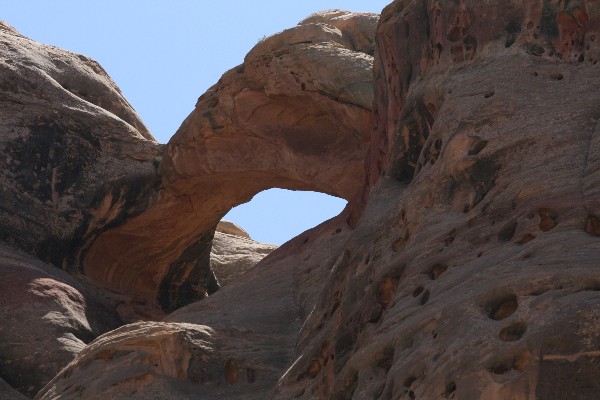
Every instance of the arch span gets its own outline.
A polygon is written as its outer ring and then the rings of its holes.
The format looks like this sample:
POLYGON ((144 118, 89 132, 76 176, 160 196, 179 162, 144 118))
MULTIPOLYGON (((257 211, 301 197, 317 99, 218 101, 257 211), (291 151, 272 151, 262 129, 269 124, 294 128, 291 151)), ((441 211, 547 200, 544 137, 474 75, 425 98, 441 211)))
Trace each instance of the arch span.
POLYGON ((107 230, 94 238, 83 255, 84 273, 97 284, 159 303, 166 310, 171 310, 203 297, 217 289, 209 265, 210 246, 215 225, 232 207, 248 201, 257 193, 274 187, 327 193, 349 200, 360 190, 364 179, 364 159, 370 138, 373 93, 372 76, 372 48, 378 16, 374 14, 321 14, 259 43, 247 56, 243 64, 226 73, 221 80, 199 99, 195 108, 166 147, 159 169, 161 184, 150 196, 149 205, 117 227, 107 230))

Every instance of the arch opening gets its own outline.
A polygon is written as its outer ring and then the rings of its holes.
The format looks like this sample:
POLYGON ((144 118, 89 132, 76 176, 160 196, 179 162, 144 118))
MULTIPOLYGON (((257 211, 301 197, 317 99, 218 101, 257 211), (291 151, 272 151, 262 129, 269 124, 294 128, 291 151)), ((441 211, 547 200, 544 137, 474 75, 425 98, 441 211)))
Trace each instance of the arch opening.
POLYGON ((251 201, 244 203, 233 208, 224 216, 223 220, 231 221, 242 227, 250 236, 255 241, 274 244, 279 246, 309 229, 340 214, 348 202, 341 198, 314 191, 299 191, 273 188, 261 192, 254 196, 251 201))

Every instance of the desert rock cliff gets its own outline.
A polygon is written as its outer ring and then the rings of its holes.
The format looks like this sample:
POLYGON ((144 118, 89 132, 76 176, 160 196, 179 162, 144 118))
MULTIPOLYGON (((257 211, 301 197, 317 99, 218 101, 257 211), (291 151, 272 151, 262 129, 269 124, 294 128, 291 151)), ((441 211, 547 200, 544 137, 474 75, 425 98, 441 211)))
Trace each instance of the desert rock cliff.
MULTIPOLYGON (((84 279, 52 291, 54 298, 70 293, 61 313, 73 317, 57 331, 60 340, 68 337, 77 356, 35 396, 39 399, 395 399, 528 400, 597 399, 600 391, 600 66, 600 3, 594 0, 505 2, 466 0, 395 0, 378 16, 333 10, 312 15, 296 27, 264 40, 251 50, 243 65, 230 71, 207 92, 167 146, 147 196, 132 198, 127 219, 100 231, 79 261, 84 279), (270 186, 317 190, 350 199, 346 211, 282 245, 241 276, 200 301, 214 276, 208 261, 216 224, 228 209, 270 186), (112 330, 83 346, 93 324, 77 312, 83 304, 103 304, 94 287, 131 292, 172 312, 159 321, 141 321, 112 330), (166 240, 149 237, 141 227, 150 223, 163 223, 166 240), (325 67, 335 63, 344 80, 325 67), (118 246, 126 238, 133 238, 128 247, 118 246)), ((53 262, 32 238, 12 245, 46 261, 53 262)), ((139 149, 156 148, 151 138, 128 130, 139 149)), ((8 370, 0 363, 0 397, 11 390, 8 370)), ((44 286, 25 294, 45 297, 44 286)), ((19 35, 2 26, 0 35, 19 35)), ((3 107, 18 107, 19 102, 7 101, 3 107)), ((56 273, 54 280, 69 280, 56 273)))

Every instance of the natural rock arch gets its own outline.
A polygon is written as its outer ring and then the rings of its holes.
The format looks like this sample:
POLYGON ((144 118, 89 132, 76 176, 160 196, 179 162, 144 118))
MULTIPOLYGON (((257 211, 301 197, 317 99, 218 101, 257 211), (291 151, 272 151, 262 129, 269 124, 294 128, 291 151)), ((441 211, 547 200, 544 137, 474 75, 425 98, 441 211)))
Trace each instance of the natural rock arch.
MULTIPOLYGON (((157 300, 164 309, 171 310, 203 297, 218 289, 207 263, 215 225, 232 207, 250 200, 256 193, 274 187, 298 190, 311 190, 334 195, 350 200, 356 195, 364 180, 364 159, 370 138, 372 98, 372 55, 378 15, 332 11, 314 15, 297 26, 261 41, 247 56, 243 64, 227 72, 220 81, 199 98, 196 107, 167 145, 159 169, 161 183, 156 191, 149 195, 149 206, 141 212, 134 213, 121 225, 105 231, 89 240, 81 254, 85 274, 96 284, 153 301, 157 300)), ((102 214, 107 215, 117 211, 120 203, 109 193, 102 214)))

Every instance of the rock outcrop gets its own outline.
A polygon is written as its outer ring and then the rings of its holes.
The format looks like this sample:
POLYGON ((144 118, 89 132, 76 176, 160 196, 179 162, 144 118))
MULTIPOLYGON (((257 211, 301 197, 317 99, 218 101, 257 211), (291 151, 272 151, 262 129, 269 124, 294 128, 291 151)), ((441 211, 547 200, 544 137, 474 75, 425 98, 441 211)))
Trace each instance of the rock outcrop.
POLYGON ((146 206, 153 189, 158 185, 156 170, 160 148, 118 89, 99 64, 87 57, 37 43, 20 35, 6 24, 0 24, 0 153, 0 241, 25 251, 73 273, 80 273, 81 259, 100 231, 121 222, 146 206))
POLYGON ((216 232, 220 232, 225 234, 243 237, 250 239, 250 237, 248 233, 238 225, 230 221, 220 220, 216 227, 216 232))
POLYGON ((363 164, 370 137, 371 111, 373 95, 372 74, 372 56, 362 51, 372 50, 377 15, 333 11, 315 16, 300 25, 270 37, 257 44, 246 57, 243 64, 226 73, 217 84, 199 98, 196 107, 168 144, 159 168, 163 187, 155 202, 139 215, 129 218, 126 223, 101 233, 86 254, 83 262, 85 274, 101 285, 157 301, 166 310, 172 310, 213 293, 218 287, 209 268, 210 245, 215 225, 232 207, 250 200, 257 192, 274 187, 318 191, 349 199, 359 191, 363 180, 363 164))
POLYGON ((330 271, 339 262, 337 253, 330 250, 340 248, 347 240, 351 230, 339 219, 330 221, 305 233, 285 244, 244 275, 206 299, 183 308, 168 316, 163 323, 145 323, 126 326, 103 336, 87 348, 37 396, 41 399, 82 399, 100 397, 140 399, 165 398, 195 399, 201 392, 204 399, 233 398, 261 400, 267 398, 293 359, 293 349, 303 322, 310 313, 330 271))
POLYGON ((258 242, 249 238, 223 233, 216 231, 212 243, 210 259, 210 266, 220 286, 223 287, 239 277, 278 247, 275 245, 258 242))
POLYGON ((90 342, 99 335, 120 326, 121 322, 115 311, 110 309, 101 298, 88 290, 66 273, 20 252, 4 246, 0 247, 0 322, 0 379, 19 391, 32 397, 46 384, 90 342))
MULTIPOLYGON (((40 399, 130 398, 328 399, 597 399, 599 390, 600 290, 598 259, 600 248, 600 78, 597 61, 600 51, 600 3, 594 1, 484 2, 473 0, 396 0, 385 9, 378 24, 375 69, 374 129, 360 193, 331 168, 311 176, 313 188, 352 199, 347 213, 324 223, 281 246, 243 276, 202 301, 180 308, 160 322, 140 322, 105 334, 89 345, 36 396, 40 399)), ((251 175, 245 164, 265 173, 234 192, 241 197, 260 188, 262 176, 278 176, 291 185, 309 185, 305 163, 315 154, 294 152, 282 126, 304 120, 309 128, 317 120, 286 118, 296 110, 292 96, 278 115, 268 112, 273 101, 288 97, 276 74, 268 81, 249 60, 268 61, 273 71, 288 62, 294 46, 331 50, 315 37, 325 34, 334 49, 369 49, 357 39, 350 40, 344 20, 352 16, 334 11, 311 16, 304 25, 258 44, 242 67, 232 70, 204 97, 169 146, 161 167, 164 188, 145 211, 101 235, 88 254, 112 254, 111 240, 131 236, 143 221, 159 221, 158 209, 168 218, 179 195, 203 223, 164 221, 166 233, 182 227, 182 233, 204 241, 197 249, 205 257, 216 224, 224 210, 197 193, 226 193, 222 205, 237 196, 216 189, 251 175), (282 146, 279 158, 251 157, 252 141, 228 142, 240 134, 282 146), (249 94, 249 99, 263 98, 266 109, 235 97, 249 94), (279 115, 271 132, 260 117, 279 115), (193 164, 194 157, 210 162, 193 164)), ((308 92, 303 110, 310 113, 323 105, 319 90, 334 87, 292 76, 289 87, 308 92), (307 90, 308 84, 321 85, 314 95, 307 90)), ((199 266, 195 252, 186 255, 172 282, 191 284, 186 274, 199 266)), ((167 242, 140 247, 132 240, 133 274, 138 274, 135 249, 151 261, 167 242)), ((148 264, 150 283, 176 253, 190 244, 186 243, 148 264)), ((91 259, 86 272, 108 286, 115 285, 91 259)), ((122 286, 152 296, 151 285, 124 278, 122 286)), ((109 259, 109 271, 122 273, 116 259, 109 259)), ((170 284, 166 293, 180 295, 180 286, 170 284)), ((162 303, 167 308, 180 304, 175 296, 162 303)), ((348 115, 365 110, 353 103, 348 115)), ((312 68, 308 77, 324 73, 312 68)), ((349 118, 337 122, 348 128, 349 118)), ((338 103, 327 103, 335 111, 338 103)))

